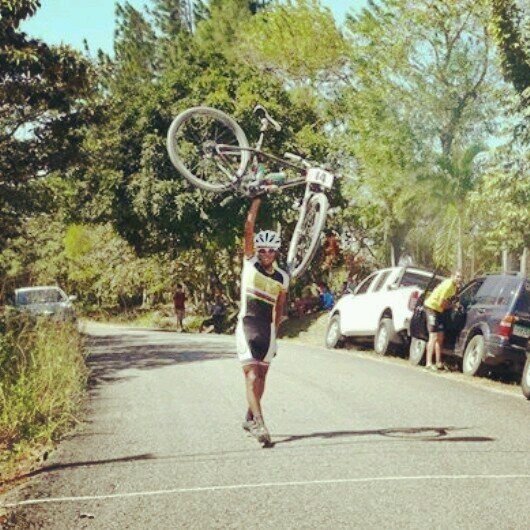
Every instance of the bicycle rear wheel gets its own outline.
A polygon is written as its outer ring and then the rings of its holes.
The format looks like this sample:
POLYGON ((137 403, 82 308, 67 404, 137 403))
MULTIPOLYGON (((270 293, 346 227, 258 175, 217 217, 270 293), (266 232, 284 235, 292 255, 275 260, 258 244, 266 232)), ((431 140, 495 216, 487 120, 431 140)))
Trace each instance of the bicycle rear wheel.
POLYGON ((290 272, 291 278, 299 277, 306 269, 315 253, 320 239, 320 235, 325 225, 327 211, 329 202, 325 194, 319 193, 312 196, 308 202, 306 209, 298 221, 290 243, 287 260, 287 267, 290 272))
POLYGON ((236 184, 245 171, 249 161, 250 155, 249 151, 241 150, 249 147, 248 141, 244 132, 234 119, 223 112, 209 107, 194 107, 183 112, 174 119, 168 131, 167 140, 167 148, 172 163, 183 176, 196 186, 207 191, 218 192, 224 191, 236 184), (219 150, 218 145, 224 145, 230 147, 219 150))

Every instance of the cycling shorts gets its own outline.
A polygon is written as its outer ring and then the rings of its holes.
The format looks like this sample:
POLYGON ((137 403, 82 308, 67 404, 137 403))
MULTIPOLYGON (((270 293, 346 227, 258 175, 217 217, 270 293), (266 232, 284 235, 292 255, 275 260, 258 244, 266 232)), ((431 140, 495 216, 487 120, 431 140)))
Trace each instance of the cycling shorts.
POLYGON ((238 358, 242 364, 269 364, 276 354, 277 350, 275 327, 274 323, 260 319, 246 316, 239 320, 236 329, 236 345, 238 358))
POLYGON ((425 308, 427 320, 427 328, 430 333, 436 333, 445 331, 445 327, 443 317, 443 313, 441 313, 429 308, 425 308))

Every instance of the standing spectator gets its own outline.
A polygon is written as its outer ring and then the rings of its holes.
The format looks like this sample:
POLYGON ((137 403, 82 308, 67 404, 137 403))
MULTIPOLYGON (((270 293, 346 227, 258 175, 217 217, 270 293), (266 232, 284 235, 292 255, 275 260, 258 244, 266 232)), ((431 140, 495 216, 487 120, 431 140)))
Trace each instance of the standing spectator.
POLYGON ((180 331, 184 331, 183 322, 185 315, 185 308, 186 296, 183 290, 183 286, 179 283, 176 287, 176 289, 173 295, 173 302, 177 323, 177 331, 180 326, 180 331))
POLYGON ((443 317, 443 313, 451 307, 452 303, 451 301, 460 287, 462 280, 461 272, 457 269, 452 276, 439 284, 426 299, 424 305, 427 317, 427 326, 429 334, 426 357, 426 368, 434 370, 439 370, 443 369, 442 359, 441 355, 444 337, 445 325, 443 317), (436 364, 432 363, 433 353, 435 354, 436 364))

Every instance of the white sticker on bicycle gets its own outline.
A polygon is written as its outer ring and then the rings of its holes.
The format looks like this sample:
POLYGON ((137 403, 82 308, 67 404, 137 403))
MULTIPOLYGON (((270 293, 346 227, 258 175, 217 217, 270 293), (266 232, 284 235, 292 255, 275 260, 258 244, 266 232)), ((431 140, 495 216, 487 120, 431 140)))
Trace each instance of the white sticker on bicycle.
POLYGON ((317 168, 310 168, 307 172, 307 182, 320 185, 326 188, 331 189, 333 186, 334 178, 333 174, 321 169, 317 168))

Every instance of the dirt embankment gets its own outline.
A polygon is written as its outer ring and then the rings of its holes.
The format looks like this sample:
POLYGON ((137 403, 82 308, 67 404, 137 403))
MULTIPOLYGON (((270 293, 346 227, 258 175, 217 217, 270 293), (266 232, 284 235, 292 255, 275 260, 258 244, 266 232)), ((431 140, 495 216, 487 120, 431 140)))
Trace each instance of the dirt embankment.
POLYGON ((307 315, 297 318, 291 318, 284 322, 280 329, 280 339, 295 340, 317 346, 324 346, 329 314, 328 312, 320 312, 307 315))

